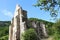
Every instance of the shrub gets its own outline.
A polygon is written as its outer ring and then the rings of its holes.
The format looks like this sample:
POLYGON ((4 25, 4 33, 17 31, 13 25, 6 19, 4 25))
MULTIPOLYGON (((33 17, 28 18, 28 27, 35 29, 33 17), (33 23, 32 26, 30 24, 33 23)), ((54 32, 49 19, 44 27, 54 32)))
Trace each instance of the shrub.
POLYGON ((24 40, 37 40, 37 36, 35 30, 33 29, 29 29, 25 31, 23 35, 24 40))

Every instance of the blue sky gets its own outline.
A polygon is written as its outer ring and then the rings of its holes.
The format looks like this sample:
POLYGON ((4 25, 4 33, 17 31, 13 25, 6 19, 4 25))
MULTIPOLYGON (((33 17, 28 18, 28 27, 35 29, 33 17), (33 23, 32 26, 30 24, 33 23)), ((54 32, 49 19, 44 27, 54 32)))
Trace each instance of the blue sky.
MULTIPOLYGON (((28 18, 34 17, 33 18, 39 18, 39 19, 47 20, 47 21, 52 21, 53 22, 54 20, 50 20, 51 18, 49 12, 45 12, 45 11, 41 10, 38 8, 33 6, 33 4, 35 4, 37 0, 0 0, 0 21, 10 21, 12 18, 14 14, 15 8, 16 7, 16 4, 19 4, 25 10, 27 11, 27 16, 28 16, 28 18)), ((58 19, 60 16, 58 16, 58 19)), ((60 15, 60 14, 59 14, 60 15)))

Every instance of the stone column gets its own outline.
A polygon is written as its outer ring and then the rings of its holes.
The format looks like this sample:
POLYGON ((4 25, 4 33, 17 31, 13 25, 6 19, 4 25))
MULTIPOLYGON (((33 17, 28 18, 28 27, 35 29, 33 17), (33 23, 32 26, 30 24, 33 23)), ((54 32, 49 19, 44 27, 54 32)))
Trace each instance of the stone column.
POLYGON ((35 21, 31 21, 33 22, 31 23, 33 28, 35 28, 36 30, 37 26, 37 25, 35 21))
POLYGON ((41 26, 44 37, 47 37, 48 36, 46 31, 45 24, 44 23, 40 23, 40 27, 41 26))
POLYGON ((16 40, 16 36, 17 28, 17 20, 14 16, 14 22, 13 31, 13 35, 12 39, 15 40, 16 40))
POLYGON ((20 21, 19 23, 20 19, 19 20, 20 16, 19 18, 20 14, 19 16, 20 13, 17 11, 21 8, 20 7, 19 5, 16 5, 16 7, 14 15, 14 22, 13 33, 13 40, 20 40, 20 31, 19 33, 20 29, 19 26, 20 28, 20 21))
POLYGON ((22 32, 23 34, 25 30, 24 29, 24 22, 22 20, 22 15, 23 17, 22 13, 22 9, 21 8, 19 12, 20 14, 20 40, 23 40, 22 36, 22 32))
POLYGON ((19 5, 16 5, 16 8, 14 14, 13 20, 12 20, 11 27, 9 28, 9 32, 10 34, 9 34, 9 40, 23 40, 23 38, 22 38, 22 33, 24 33, 26 27, 26 24, 27 24, 27 14, 25 14, 24 10, 22 10, 22 8, 19 5), (25 20, 24 19, 25 19, 25 20), (24 20, 24 21, 23 20, 24 20))
POLYGON ((14 40, 12 39, 13 37, 13 31, 14 21, 14 17, 11 21, 11 25, 9 27, 9 40, 14 40))
POLYGON ((12 40, 11 29, 11 24, 9 27, 9 40, 12 40))
POLYGON ((20 40, 20 16, 19 15, 21 14, 19 14, 16 16, 17 20, 17 29, 16 36, 16 40, 20 40))

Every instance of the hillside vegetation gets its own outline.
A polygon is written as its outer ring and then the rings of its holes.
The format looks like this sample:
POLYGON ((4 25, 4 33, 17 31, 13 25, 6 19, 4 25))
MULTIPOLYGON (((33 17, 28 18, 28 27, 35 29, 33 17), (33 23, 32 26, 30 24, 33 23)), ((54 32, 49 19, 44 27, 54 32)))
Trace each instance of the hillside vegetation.
POLYGON ((0 21, 0 40, 8 40, 8 36, 9 30, 10 21, 0 21))
MULTIPOLYGON (((0 21, 0 40, 8 40, 8 35, 9 37, 8 33, 9 35, 9 29, 10 21, 0 21)), ((31 20, 36 21, 42 22, 46 24, 46 27, 48 31, 48 34, 51 35, 53 34, 52 29, 51 31, 52 26, 54 23, 46 21, 41 19, 33 18, 31 18, 27 19, 33 21, 31 20)))

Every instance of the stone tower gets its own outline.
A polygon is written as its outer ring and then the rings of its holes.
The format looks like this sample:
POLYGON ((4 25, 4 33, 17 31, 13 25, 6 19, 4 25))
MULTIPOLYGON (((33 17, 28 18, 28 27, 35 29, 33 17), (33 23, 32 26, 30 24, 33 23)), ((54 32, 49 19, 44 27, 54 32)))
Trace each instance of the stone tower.
POLYGON ((23 10, 21 6, 20 8, 20 5, 17 4, 16 7, 14 14, 14 16, 11 21, 11 25, 9 27, 9 40, 23 40, 22 35, 23 32, 24 34, 24 31, 30 28, 34 28, 36 32, 37 38, 38 36, 37 40, 41 40, 40 39, 48 36, 47 32, 46 31, 45 24, 42 22, 35 21, 33 20, 34 21, 29 20, 31 21, 27 20, 27 11, 23 10), (28 26, 27 27, 27 25, 28 25, 28 26), (30 25, 30 26, 29 27, 29 25, 30 25))
POLYGON ((26 31, 27 23, 27 11, 23 10, 17 3, 16 8, 14 14, 14 16, 12 20, 11 19, 11 24, 9 28, 9 40, 23 40, 22 37, 22 32, 23 34, 25 29, 26 31))

